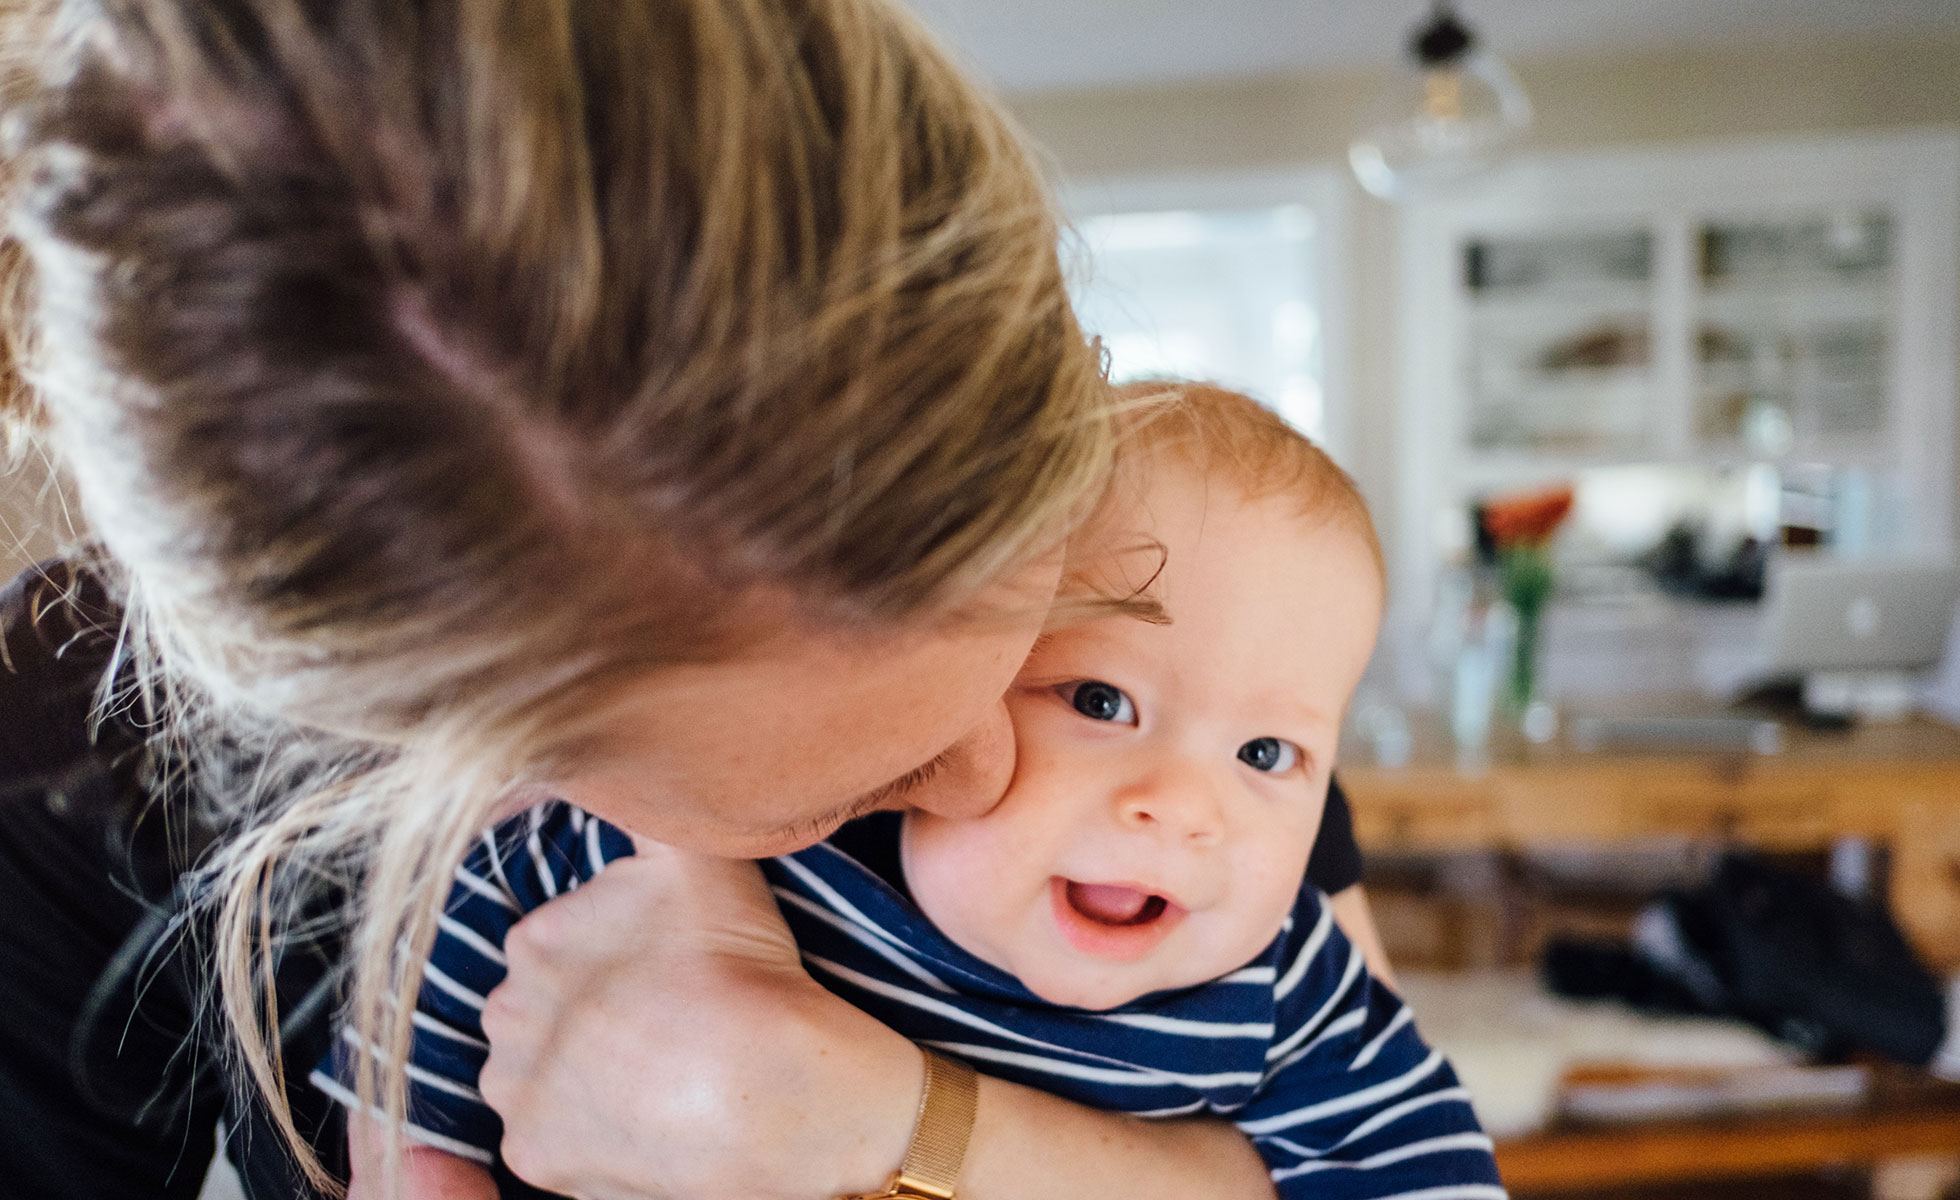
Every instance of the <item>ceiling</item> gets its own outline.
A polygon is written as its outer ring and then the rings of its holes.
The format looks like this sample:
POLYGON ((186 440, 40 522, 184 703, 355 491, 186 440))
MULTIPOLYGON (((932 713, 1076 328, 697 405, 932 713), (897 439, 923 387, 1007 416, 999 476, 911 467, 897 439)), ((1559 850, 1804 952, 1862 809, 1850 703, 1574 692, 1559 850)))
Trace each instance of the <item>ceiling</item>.
MULTIPOLYGON (((1239 77, 1285 72, 1385 66, 1394 61, 1409 31, 1429 7, 1425 0, 909 0, 934 27, 1003 91, 1026 92, 1239 77)), ((1747 44, 1805 35, 1960 32, 1960 0, 1459 0, 1459 11, 1496 52, 1509 58, 1722 42, 1747 44)))

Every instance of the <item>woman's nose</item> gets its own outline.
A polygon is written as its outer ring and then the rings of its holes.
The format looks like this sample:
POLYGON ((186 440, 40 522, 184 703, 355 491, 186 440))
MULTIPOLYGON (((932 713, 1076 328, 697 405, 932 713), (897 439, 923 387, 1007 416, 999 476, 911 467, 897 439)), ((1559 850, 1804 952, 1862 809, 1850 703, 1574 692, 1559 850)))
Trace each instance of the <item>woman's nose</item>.
POLYGON ((1004 703, 944 754, 931 776, 902 798, 905 805, 943 817, 958 819, 980 817, 991 811, 1003 797, 1015 772, 1016 750, 1013 729, 1004 703))
POLYGON ((1194 771, 1167 771, 1123 790, 1117 797, 1117 816, 1123 827, 1167 837, 1195 846, 1210 846, 1220 841, 1224 831, 1224 812, 1213 783, 1194 771))

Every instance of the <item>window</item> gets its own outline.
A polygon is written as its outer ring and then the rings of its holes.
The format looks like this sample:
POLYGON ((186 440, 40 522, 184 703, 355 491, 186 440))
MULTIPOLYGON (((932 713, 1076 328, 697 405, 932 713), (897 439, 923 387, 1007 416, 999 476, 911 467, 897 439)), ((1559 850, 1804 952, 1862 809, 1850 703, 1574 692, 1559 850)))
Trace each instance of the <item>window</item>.
POLYGON ((1113 378, 1119 381, 1165 375, 1209 380, 1245 392, 1272 406, 1298 428, 1339 452, 1342 413, 1330 401, 1331 366, 1340 360, 1329 312, 1335 193, 1324 180, 1209 180, 1197 187, 1159 188, 1127 205, 1107 205, 1076 218, 1076 236, 1067 248, 1077 309, 1085 329, 1105 342, 1113 378))

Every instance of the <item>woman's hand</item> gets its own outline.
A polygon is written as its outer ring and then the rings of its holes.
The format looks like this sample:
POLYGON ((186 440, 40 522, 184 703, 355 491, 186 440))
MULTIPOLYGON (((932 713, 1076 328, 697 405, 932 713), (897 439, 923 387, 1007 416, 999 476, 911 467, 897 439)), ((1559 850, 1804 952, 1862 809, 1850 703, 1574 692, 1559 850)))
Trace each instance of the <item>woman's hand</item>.
POLYGON ((909 1041, 825 991, 808 976, 758 867, 748 862, 702 858, 643 842, 639 853, 525 917, 506 941, 509 976, 490 996, 482 1020, 492 1050, 480 1080, 483 1094, 505 1121, 504 1158, 516 1173, 537 1186, 594 1200, 769 1198, 807 1200, 881 1188, 905 1152, 924 1079, 920 1052, 909 1041))

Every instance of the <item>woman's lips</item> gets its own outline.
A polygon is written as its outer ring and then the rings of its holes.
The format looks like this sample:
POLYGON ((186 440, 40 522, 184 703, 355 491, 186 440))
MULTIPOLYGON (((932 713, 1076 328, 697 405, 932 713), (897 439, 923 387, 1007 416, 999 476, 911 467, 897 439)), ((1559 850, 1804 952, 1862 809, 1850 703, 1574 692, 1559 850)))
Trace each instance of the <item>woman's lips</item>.
POLYGON ((1051 904, 1055 921, 1065 940, 1080 953, 1117 962, 1134 962, 1152 952, 1184 918, 1188 911, 1163 896, 1128 883, 1085 883, 1057 877, 1051 880, 1051 904))

